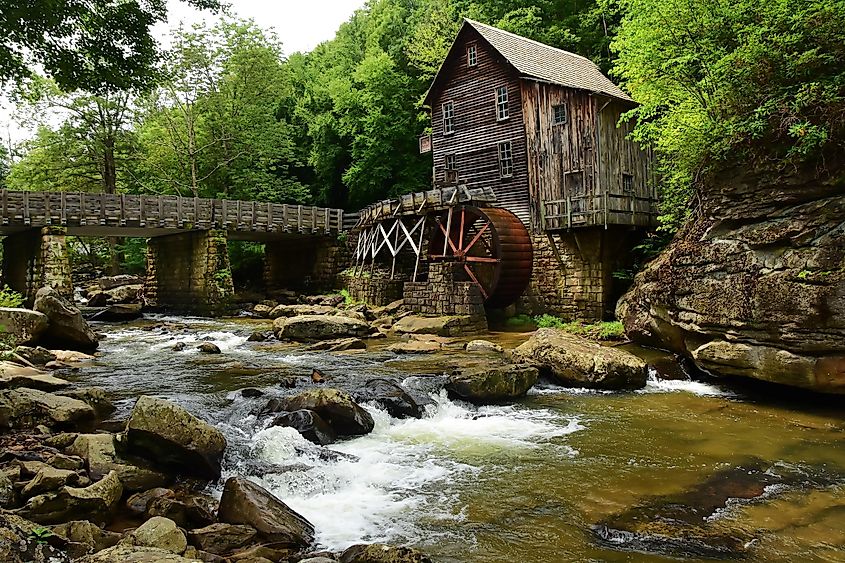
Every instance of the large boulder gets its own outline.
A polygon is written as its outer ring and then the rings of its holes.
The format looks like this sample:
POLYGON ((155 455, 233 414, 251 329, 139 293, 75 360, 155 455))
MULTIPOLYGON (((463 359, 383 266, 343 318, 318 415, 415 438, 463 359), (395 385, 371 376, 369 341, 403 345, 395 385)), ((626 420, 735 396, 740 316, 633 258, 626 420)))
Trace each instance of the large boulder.
POLYGON ((314 541, 314 527, 303 517, 291 509, 283 502, 262 487, 246 479, 239 477, 231 477, 226 481, 220 503, 218 519, 223 523, 248 525, 257 530, 260 535, 271 542, 293 547, 307 547, 314 541))
POLYGON ((327 315, 332 315, 338 312, 333 306, 299 304, 291 305, 283 304, 275 307, 268 313, 268 318, 275 319, 282 317, 291 317, 307 315, 316 315, 320 316, 327 315))
POLYGON ((388 379, 378 378, 367 381, 364 386, 354 392, 354 399, 359 402, 375 402, 387 411, 393 418, 421 418, 424 412, 423 407, 396 382, 388 379))
POLYGON ((277 338, 298 341, 333 340, 345 337, 360 337, 365 336, 371 332, 371 327, 364 321, 343 316, 315 315, 302 315, 288 318, 280 317, 274 321, 274 330, 277 338))
POLYGON ((349 394, 341 390, 332 388, 322 388, 309 390, 281 401, 286 411, 296 411, 304 409, 316 412, 340 436, 364 435, 372 431, 374 427, 374 422, 372 417, 368 412, 355 402, 349 394))
POLYGON ((97 283, 101 291, 108 291, 122 286, 141 285, 143 284, 144 280, 139 276, 127 274, 122 274, 113 276, 102 277, 97 280, 97 283))
POLYGON ((414 315, 407 315, 396 322, 393 326, 393 330, 399 333, 406 334, 425 334, 443 336, 448 336, 452 334, 460 327, 461 321, 460 317, 446 316, 434 317, 430 317, 414 315))
POLYGON ((183 554, 188 546, 186 537, 173 520, 155 515, 137 528, 128 537, 120 542, 129 545, 160 548, 172 553, 183 554))
POLYGON ((188 558, 157 547, 122 545, 117 545, 88 556, 78 559, 76 563, 205 563, 200 558, 188 558))
POLYGON ((103 479, 87 487, 81 488, 65 486, 57 491, 32 497, 20 510, 22 516, 36 522, 46 524, 55 524, 73 520, 87 520, 101 524, 109 521, 114 510, 117 506, 124 491, 116 472, 111 472, 103 479))
POLYGON ((139 296, 143 289, 143 284, 131 284, 129 285, 122 285, 108 290, 104 290, 104 293, 109 296, 109 301, 114 304, 130 304, 139 301, 139 296))
POLYGON ((617 307, 617 317, 623 322, 628 337, 639 343, 669 350, 690 359, 696 366, 715 375, 741 376, 828 393, 845 393, 845 235, 845 193, 842 188, 843 164, 839 160, 829 167, 790 171, 735 168, 703 184, 696 214, 661 255, 646 266, 617 307), (827 177, 817 175, 824 168, 827 177))
POLYGON ((489 366, 466 369, 451 374, 445 388, 451 395, 475 403, 484 404, 511 401, 525 396, 527 392, 536 382, 538 378, 538 369, 527 365, 504 365, 502 366, 489 366))
POLYGON ((43 313, 48 318, 49 324, 43 338, 51 343, 77 349, 89 350, 97 347, 98 341, 94 332, 82 316, 80 310, 65 299, 56 291, 48 286, 37 291, 33 308, 37 311, 43 313))
POLYGON ((68 381, 55 377, 49 373, 30 367, 25 366, 8 361, 0 360, 0 389, 18 388, 22 387, 44 391, 56 391, 64 388, 70 385, 68 381))
POLYGON ((312 442, 319 445, 327 445, 336 441, 337 435, 333 428, 314 411, 304 409, 291 412, 285 412, 276 417, 271 426, 291 427, 297 430, 303 437, 312 442))
POLYGON ((95 416, 94 410, 87 404, 82 401, 68 397, 61 396, 34 389, 23 388, 0 391, 0 427, 23 428, 29 428, 42 424, 51 427, 65 427, 93 420, 95 416))
POLYGON ((141 303, 124 303, 110 305, 94 314, 90 318, 90 320, 110 322, 124 322, 138 319, 143 316, 141 303))
POLYGON ((139 460, 130 461, 119 455, 116 450, 115 437, 110 434, 79 434, 66 451, 83 459, 92 479, 98 479, 112 471, 116 472, 126 491, 141 491, 165 486, 171 482, 170 476, 166 474, 149 467, 149 463, 139 460))
POLYGON ((254 541, 257 536, 257 530, 251 526, 222 523, 214 523, 202 528, 191 530, 188 535, 191 544, 203 551, 218 555, 224 555, 232 552, 254 541))
POLYGON ((391 546, 384 544, 359 544, 348 547, 342 554, 339 559, 339 563, 431 563, 431 559, 424 554, 412 548, 391 546))
POLYGON ((127 423, 125 437, 128 452, 152 460, 158 465, 176 470, 183 474, 216 480, 220 475, 222 457, 226 446, 226 440, 220 431, 174 404, 164 400, 148 396, 142 396, 138 400, 127 423))
POLYGON ((43 527, 20 516, 6 511, 0 511, 0 560, 4 563, 31 563, 35 562, 64 563, 71 561, 68 555, 68 540, 64 537, 54 534, 46 534, 43 527))
POLYGON ((74 485, 78 484, 79 480, 79 475, 74 471, 55 468, 49 465, 45 465, 39 469, 35 476, 21 489, 21 497, 28 498, 52 491, 69 484, 74 485))
POLYGON ((0 326, 2 326, 4 335, 8 335, 14 342, 14 344, 31 344, 37 342, 48 329, 48 318, 44 313, 27 309, 21 308, 0 307, 0 326))
POLYGON ((560 383, 567 386, 603 389, 635 389, 644 387, 647 379, 647 365, 643 360, 626 351, 602 345, 559 329, 543 328, 536 331, 529 340, 518 347, 513 352, 512 357, 515 362, 523 362, 536 366, 540 372, 552 377, 560 383))

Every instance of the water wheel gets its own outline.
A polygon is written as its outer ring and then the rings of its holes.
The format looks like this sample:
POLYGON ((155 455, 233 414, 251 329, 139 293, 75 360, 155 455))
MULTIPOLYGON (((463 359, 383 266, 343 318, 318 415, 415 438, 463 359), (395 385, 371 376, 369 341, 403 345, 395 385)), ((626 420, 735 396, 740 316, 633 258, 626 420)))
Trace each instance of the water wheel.
POLYGON ((529 234, 522 222, 510 211, 500 208, 481 208, 470 206, 459 206, 435 216, 434 231, 429 244, 429 258, 434 261, 449 261, 461 263, 468 280, 476 284, 485 300, 485 305, 492 308, 502 308, 514 303, 522 294, 530 281, 533 259, 532 245, 529 234))

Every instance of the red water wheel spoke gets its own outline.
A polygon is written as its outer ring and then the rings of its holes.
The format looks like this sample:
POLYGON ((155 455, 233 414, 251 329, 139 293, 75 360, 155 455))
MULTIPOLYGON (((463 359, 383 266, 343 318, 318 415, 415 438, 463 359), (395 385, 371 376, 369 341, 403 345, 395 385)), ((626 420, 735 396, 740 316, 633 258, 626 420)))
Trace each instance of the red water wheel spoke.
POLYGON ((477 278, 468 264, 464 264, 464 268, 466 272, 469 276, 472 281, 477 285, 485 300, 489 298, 489 294, 482 284, 477 278))

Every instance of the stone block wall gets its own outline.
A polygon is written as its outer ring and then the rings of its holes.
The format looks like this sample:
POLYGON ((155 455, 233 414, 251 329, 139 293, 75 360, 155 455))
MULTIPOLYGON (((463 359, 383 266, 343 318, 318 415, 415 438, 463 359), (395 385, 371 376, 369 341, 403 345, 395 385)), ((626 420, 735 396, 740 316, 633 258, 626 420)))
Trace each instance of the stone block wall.
POLYGON ((548 313, 567 319, 594 322, 612 316, 615 305, 615 296, 612 273, 615 269, 630 262, 630 250, 642 237, 641 233, 622 228, 608 228, 599 227, 555 234, 551 240, 544 234, 531 236, 534 255, 532 278, 529 287, 517 303, 516 312, 532 315, 548 313))
POLYGON ((228 312, 234 291, 227 247, 226 231, 195 231, 153 238, 148 241, 147 260, 147 274, 144 291, 147 306, 202 315, 219 315, 228 312))
POLYGON ((401 280, 390 280, 389 276, 371 275, 354 276, 350 274, 343 274, 341 278, 341 285, 349 291, 350 295, 354 300, 363 302, 373 306, 383 306, 403 298, 403 289, 405 282, 401 280))
POLYGON ((61 227, 42 227, 7 236, 3 241, 3 268, 2 283, 24 295, 29 306, 33 303, 37 290, 48 285, 67 298, 72 298, 73 292, 72 274, 66 239, 66 229, 61 227))
POLYGON ((487 329, 486 312, 484 308, 484 300, 478 287, 472 282, 463 280, 463 267, 459 264, 448 262, 431 262, 429 266, 428 282, 405 282, 404 287, 404 305, 410 310, 424 315, 455 316, 462 317, 461 332, 466 333, 483 331, 487 329))
POLYGON ((285 289, 312 292, 329 291, 340 286, 341 282, 337 276, 350 265, 350 255, 345 245, 336 239, 327 237, 317 239, 305 238, 269 242, 265 244, 264 283, 266 291, 285 289))

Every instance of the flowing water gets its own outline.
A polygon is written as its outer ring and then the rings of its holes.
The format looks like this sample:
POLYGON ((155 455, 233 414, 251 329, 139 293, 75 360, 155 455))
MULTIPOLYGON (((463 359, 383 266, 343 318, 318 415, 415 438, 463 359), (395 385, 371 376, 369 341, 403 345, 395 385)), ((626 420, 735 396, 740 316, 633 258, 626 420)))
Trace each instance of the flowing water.
MULTIPOLYGON (((450 399, 436 389, 437 373, 465 363, 485 360, 452 350, 433 357, 397 357, 383 350, 389 342, 375 341, 366 352, 340 354, 308 353, 291 344, 246 342, 247 335, 258 328, 269 329, 269 322, 156 317, 128 325, 99 327, 107 334, 96 362, 69 377, 108 389, 118 397, 118 416, 126 416, 138 394, 153 394, 179 403, 220 427, 230 441, 223 475, 250 475, 315 524, 318 544, 333 551, 355 543, 380 541, 419 547, 441 562, 671 561, 671 556, 616 549, 612 542, 599 542, 592 527, 648 500, 691 490, 716 473, 750 462, 824 476, 823 481, 768 488, 763 496, 751 502, 732 502, 705 522, 719 534, 745 538, 754 561, 845 561, 845 416, 828 401, 823 404, 754 398, 712 383, 651 380, 645 390, 625 393, 588 392, 541 385, 516 405, 476 407, 450 399), (309 388, 312 368, 323 370, 332 385, 351 390, 373 377, 392 377, 431 402, 423 419, 398 420, 372 405, 365 405, 377 422, 373 433, 329 446, 335 454, 306 442, 293 429, 273 427, 258 413, 269 398, 309 388), (213 341, 223 350, 221 355, 202 355, 194 349, 199 341, 213 341), (238 390, 249 386, 263 389, 264 396, 245 399, 238 390), (297 377, 297 389, 281 388, 280 380, 297 377), (179 341, 188 343, 183 352, 170 349, 179 341)), ((528 338, 525 334, 496 334, 491 337, 509 348, 528 338)))

